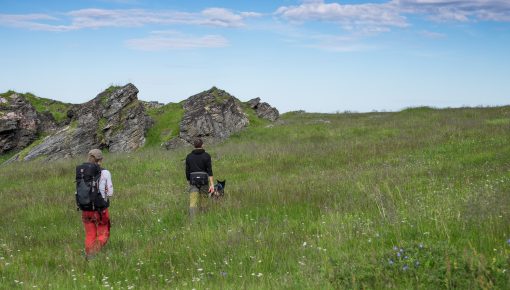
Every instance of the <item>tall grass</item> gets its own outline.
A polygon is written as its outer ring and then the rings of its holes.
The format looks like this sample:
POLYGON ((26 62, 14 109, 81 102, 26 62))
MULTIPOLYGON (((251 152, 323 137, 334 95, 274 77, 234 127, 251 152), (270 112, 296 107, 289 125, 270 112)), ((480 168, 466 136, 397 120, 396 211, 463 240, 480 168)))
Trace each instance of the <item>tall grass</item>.
POLYGON ((185 150, 166 151, 153 147, 129 154, 106 155, 105 166, 112 172, 115 191, 111 207, 112 233, 109 243, 95 260, 86 262, 82 255, 84 235, 79 214, 74 207, 74 167, 82 160, 65 160, 49 164, 41 162, 22 163, 0 168, 0 284, 2 288, 85 288, 202 289, 302 289, 387 288, 410 289, 465 288, 506 289, 510 288, 510 126, 510 107, 493 108, 427 109, 407 110, 397 113, 341 114, 287 113, 275 124, 260 123, 220 144, 207 147, 213 158, 214 174, 217 179, 227 179, 226 197, 218 202, 210 201, 207 210, 192 223, 187 220, 188 197, 184 175, 185 150))

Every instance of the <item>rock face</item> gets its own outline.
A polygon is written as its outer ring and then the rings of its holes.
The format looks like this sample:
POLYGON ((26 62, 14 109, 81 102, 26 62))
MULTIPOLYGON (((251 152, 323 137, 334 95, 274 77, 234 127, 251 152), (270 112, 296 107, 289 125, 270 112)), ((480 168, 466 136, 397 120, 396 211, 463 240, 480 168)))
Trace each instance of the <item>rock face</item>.
POLYGON ((26 147, 38 138, 38 133, 41 129, 41 122, 35 109, 23 96, 15 93, 0 99, 0 154, 13 150, 20 150, 26 147))
POLYGON ((277 120, 279 117, 279 111, 275 108, 270 106, 268 103, 264 102, 260 102, 260 98, 257 98, 250 100, 247 102, 250 106, 253 110, 254 109, 258 117, 263 118, 269 120, 273 122, 277 120))
MULTIPOLYGON (((146 110, 162 109, 164 105, 157 102, 145 102, 138 100, 138 90, 132 83, 122 87, 111 87, 98 95, 87 103, 74 105, 62 103, 48 99, 38 98, 30 94, 22 94, 12 93, 0 94, 0 155, 9 152, 19 152, 7 162, 19 160, 29 160, 40 158, 52 160, 83 155, 92 148, 106 149, 111 152, 130 152, 145 145, 145 137, 149 128, 154 124, 153 120, 146 114, 146 110), (47 136, 43 140, 39 136, 47 136), (40 105, 44 101, 45 107, 40 105)), ((192 96, 181 102, 184 114, 179 124, 179 135, 164 144, 167 149, 172 149, 189 146, 197 136, 209 144, 224 140, 248 126, 249 122, 248 116, 242 109, 254 110, 259 117, 274 121, 280 116, 277 110, 258 98, 243 103, 225 91, 214 88, 192 96)), ((165 129, 176 124, 159 124, 156 130, 165 129)))
POLYGON ((190 97, 184 102, 183 107, 185 111, 184 115, 179 127, 180 129, 179 137, 167 142, 165 145, 167 149, 171 149, 182 146, 185 142, 192 143, 194 138, 199 137, 203 139, 205 143, 212 143, 226 139, 232 134, 240 131, 246 127, 249 123, 248 117, 243 111, 240 101, 226 92, 213 87, 212 89, 203 92, 190 97))
POLYGON ((144 106, 146 110, 151 109, 157 109, 163 107, 165 104, 157 102, 158 101, 140 101, 144 106))
POLYGON ((81 155, 93 148, 107 149, 111 152, 129 152, 141 147, 145 142, 145 135, 152 121, 145 113, 144 105, 137 99, 138 90, 132 83, 122 87, 111 87, 87 103, 72 106, 67 114, 69 124, 55 133, 47 137, 23 156, 17 155, 12 159, 30 160, 42 156, 47 159, 52 160, 81 155))

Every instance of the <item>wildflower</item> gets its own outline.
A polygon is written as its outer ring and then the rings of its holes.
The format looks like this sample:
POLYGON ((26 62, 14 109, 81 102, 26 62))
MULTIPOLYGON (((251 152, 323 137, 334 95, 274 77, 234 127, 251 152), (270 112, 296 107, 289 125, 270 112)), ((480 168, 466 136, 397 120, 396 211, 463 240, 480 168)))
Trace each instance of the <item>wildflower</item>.
POLYGON ((508 245, 510 245, 510 239, 508 239, 507 242, 508 245))
POLYGON ((226 277, 227 276, 227 272, 220 272, 221 276, 226 277))
POLYGON ((398 247, 394 246, 393 245, 393 250, 396 251, 398 251, 398 247))
POLYGON ((401 253, 399 252, 397 252, 397 257, 401 257, 401 253))
POLYGON ((259 272, 257 275, 257 277, 259 277, 263 276, 263 274, 259 272))
POLYGON ((424 247, 423 243, 420 243, 419 246, 420 250, 421 249, 424 247))
POLYGON ((303 242, 303 247, 306 247, 307 246, 307 242, 303 242))
POLYGON ((408 259, 408 256, 404 256, 404 259, 408 259))
POLYGON ((408 265, 404 265, 402 269, 403 271, 407 271, 409 269, 408 265))
POLYGON ((391 259, 388 260, 389 265, 391 265, 391 267, 394 263, 395 262, 391 259))
POLYGON ((196 270, 200 272, 204 270, 202 268, 198 268, 198 269, 196 270))
POLYGON ((419 261, 415 261, 415 267, 418 267, 420 265, 419 261))

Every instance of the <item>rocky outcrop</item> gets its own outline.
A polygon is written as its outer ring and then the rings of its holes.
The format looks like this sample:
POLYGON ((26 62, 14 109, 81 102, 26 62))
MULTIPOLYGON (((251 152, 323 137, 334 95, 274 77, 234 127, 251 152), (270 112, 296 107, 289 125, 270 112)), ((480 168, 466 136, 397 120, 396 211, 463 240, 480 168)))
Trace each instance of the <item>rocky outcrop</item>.
POLYGON ((25 148, 38 138, 38 134, 42 129, 41 125, 42 123, 35 108, 20 94, 13 93, 0 98, 0 155, 10 151, 18 151, 25 148))
POLYGON ((165 104, 157 102, 158 101, 140 101, 144 106, 146 110, 154 109, 158 109, 164 106, 165 104))
POLYGON ((260 102, 260 98, 257 98, 250 100, 247 102, 252 109, 254 109, 258 117, 263 118, 269 120, 273 122, 277 120, 279 117, 279 111, 265 102, 260 102))
POLYGON ((83 155, 92 148, 99 148, 114 152, 130 152, 144 145, 147 132, 154 122, 146 113, 146 109, 160 122, 173 123, 157 126, 150 136, 160 136, 163 143, 163 134, 175 136, 176 120, 180 119, 178 136, 163 144, 168 150, 188 146, 199 136, 208 144, 224 140, 248 126, 249 122, 248 116, 243 109, 255 111, 257 116, 273 121, 279 117, 279 111, 257 98, 243 103, 233 96, 224 91, 214 87, 208 90, 190 97, 184 101, 170 106, 155 102, 145 102, 138 100, 138 90, 132 83, 122 87, 110 87, 87 103, 74 105, 37 97, 31 94, 19 94, 12 92, 0 94, 0 155, 9 152, 18 152, 9 162, 17 160, 29 160, 40 158, 52 160, 83 155), (182 109, 174 110, 182 104, 182 109), (162 118, 161 114, 170 114, 162 118), (39 136, 47 136, 43 140, 39 136))
POLYGON ((138 89, 132 83, 122 87, 111 87, 87 103, 72 106, 67 115, 68 119, 68 125, 47 137, 39 144, 23 155, 19 154, 13 157, 13 160, 30 160, 42 156, 47 159, 51 160, 81 155, 93 148, 107 149, 111 152, 129 152, 141 147, 145 142, 145 135, 151 124, 151 119, 146 115, 143 104, 137 100, 138 89))
POLYGON ((184 115, 179 127, 180 132, 178 137, 165 144, 166 149, 170 149, 183 146, 184 141, 191 144, 196 137, 200 137, 207 143, 214 143, 226 139, 231 135, 240 131, 248 125, 249 121, 247 116, 244 112, 240 101, 226 92, 213 87, 212 89, 203 92, 190 97, 184 102, 183 107, 185 111, 184 115))

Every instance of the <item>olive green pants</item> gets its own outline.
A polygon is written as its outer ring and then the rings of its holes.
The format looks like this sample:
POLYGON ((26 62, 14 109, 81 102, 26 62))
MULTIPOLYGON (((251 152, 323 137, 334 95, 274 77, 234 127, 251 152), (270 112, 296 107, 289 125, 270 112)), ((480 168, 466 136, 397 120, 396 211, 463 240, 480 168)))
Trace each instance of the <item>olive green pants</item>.
POLYGON ((195 208, 199 207, 201 208, 205 208, 208 196, 208 186, 206 185, 199 187, 192 185, 191 185, 189 189, 190 197, 190 203, 189 207, 191 208, 195 208))

